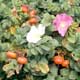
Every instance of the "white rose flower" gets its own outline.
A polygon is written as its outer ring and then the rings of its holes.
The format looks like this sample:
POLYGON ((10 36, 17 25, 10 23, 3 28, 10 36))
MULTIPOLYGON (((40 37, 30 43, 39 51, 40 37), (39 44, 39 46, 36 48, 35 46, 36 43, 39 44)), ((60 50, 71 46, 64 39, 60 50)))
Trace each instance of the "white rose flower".
POLYGON ((45 34, 45 26, 43 24, 39 24, 36 28, 36 26, 32 26, 31 29, 26 36, 27 41, 30 43, 37 43, 41 38, 41 36, 45 34))

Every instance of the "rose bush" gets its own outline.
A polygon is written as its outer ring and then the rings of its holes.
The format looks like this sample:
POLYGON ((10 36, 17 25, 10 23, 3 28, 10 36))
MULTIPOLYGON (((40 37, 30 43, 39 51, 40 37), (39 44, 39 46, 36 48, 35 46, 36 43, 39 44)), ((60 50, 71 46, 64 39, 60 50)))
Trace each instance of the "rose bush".
POLYGON ((0 0, 0 80, 80 80, 80 0, 0 0))

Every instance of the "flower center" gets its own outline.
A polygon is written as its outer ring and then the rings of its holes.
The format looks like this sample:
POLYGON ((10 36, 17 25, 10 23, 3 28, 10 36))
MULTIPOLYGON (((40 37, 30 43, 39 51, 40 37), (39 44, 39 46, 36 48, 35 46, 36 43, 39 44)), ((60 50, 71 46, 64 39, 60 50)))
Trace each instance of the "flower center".
POLYGON ((60 27, 64 28, 66 24, 66 23, 62 21, 60 24, 60 27))
POLYGON ((33 34, 34 38, 38 38, 42 37, 38 34, 34 34, 34 36, 33 34))

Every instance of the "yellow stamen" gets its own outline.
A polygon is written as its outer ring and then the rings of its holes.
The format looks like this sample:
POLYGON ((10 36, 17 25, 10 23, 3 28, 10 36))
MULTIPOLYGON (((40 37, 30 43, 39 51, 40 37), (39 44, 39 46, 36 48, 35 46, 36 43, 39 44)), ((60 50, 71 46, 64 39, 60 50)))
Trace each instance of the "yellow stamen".
POLYGON ((64 28, 66 24, 65 22, 61 22, 60 25, 60 27, 64 28))

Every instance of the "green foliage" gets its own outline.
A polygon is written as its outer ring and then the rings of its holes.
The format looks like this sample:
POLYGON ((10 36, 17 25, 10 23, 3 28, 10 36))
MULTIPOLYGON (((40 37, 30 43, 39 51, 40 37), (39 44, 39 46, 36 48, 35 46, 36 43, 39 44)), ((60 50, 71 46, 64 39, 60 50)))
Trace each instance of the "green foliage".
POLYGON ((77 32, 76 29, 80 27, 80 0, 0 0, 0 80, 80 80, 80 32, 77 32), (30 12, 33 8, 34 9, 37 11, 37 15, 36 18, 38 19, 38 23, 35 25, 42 24, 46 26, 46 28, 45 33, 37 43, 30 43, 26 40, 26 36, 30 30, 32 26, 33 25, 28 24, 28 20, 31 18, 28 13, 24 13, 23 14, 21 6, 24 4, 26 5, 30 8, 30 12), (65 36, 66 37, 61 37, 58 33, 54 28, 53 21, 58 13, 66 13, 71 16, 73 17, 74 21, 72 25, 69 28, 65 36), (60 65, 55 65, 55 64, 52 59, 57 54, 64 56, 64 58, 69 60, 70 64, 69 64, 68 68, 65 68, 60 65), (8 51, 12 51, 17 53, 18 51, 17 57, 22 56, 28 59, 28 63, 24 65, 18 63, 17 60, 18 59, 11 59, 7 58, 6 53, 8 51), (12 12, 15 7, 16 9, 17 13, 16 17, 12 12), (19 53, 21 54, 19 55, 18 55, 19 53), (20 49, 20 52, 19 51, 20 49), (60 51, 62 52, 59 52, 60 51))

